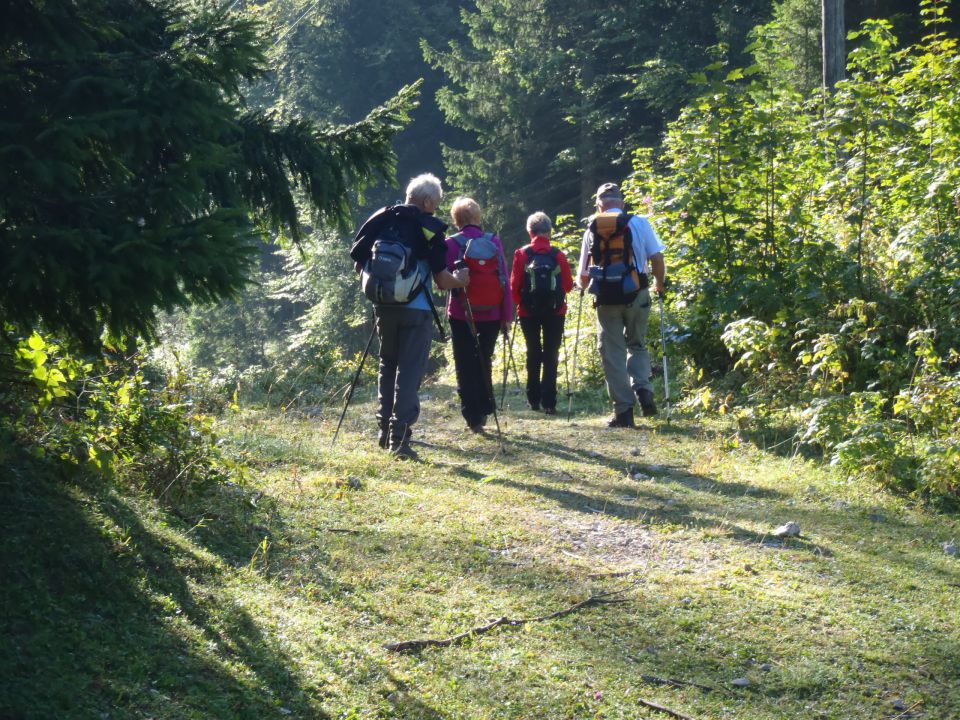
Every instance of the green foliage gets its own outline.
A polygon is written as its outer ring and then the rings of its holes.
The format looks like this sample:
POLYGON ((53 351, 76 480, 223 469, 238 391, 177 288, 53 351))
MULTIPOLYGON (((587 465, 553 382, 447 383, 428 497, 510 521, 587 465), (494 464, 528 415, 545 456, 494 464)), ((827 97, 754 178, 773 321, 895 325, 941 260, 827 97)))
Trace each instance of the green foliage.
MULTIPOLYGON (((955 158, 960 150, 960 118, 954 98, 960 64, 957 43, 944 32, 945 4, 931 1, 922 5, 928 34, 917 44, 900 49, 888 21, 870 20, 854 33, 847 78, 830 97, 800 95, 776 64, 729 70, 719 61, 694 78, 704 91, 668 129, 662 152, 638 151, 628 191, 636 206, 647 195, 657 198, 655 221, 661 234, 670 240, 674 306, 691 333, 685 349, 693 364, 710 374, 734 371, 745 380, 744 389, 769 403, 805 407, 803 440, 819 445, 847 472, 872 476, 884 485, 935 493, 952 492, 958 481, 952 446, 936 439, 957 422, 949 410, 957 368, 960 211, 956 189, 960 183, 955 158), (914 369, 910 348, 920 336, 927 338, 922 362, 914 369), (936 422, 919 413, 924 406, 936 422)), ((759 58, 777 58, 777 32, 768 27, 757 33, 756 51, 759 58)))
POLYGON ((129 341, 108 341, 100 357, 84 360, 36 332, 18 341, 8 329, 3 337, 16 348, 0 360, 0 372, 19 381, 4 383, 0 396, 5 428, 12 433, 39 458, 46 458, 83 472, 111 477, 119 475, 129 482, 139 483, 164 497, 179 499, 208 482, 242 478, 243 467, 220 447, 216 421, 212 413, 223 409, 226 403, 203 408, 203 391, 181 367, 168 376, 148 364, 145 354, 129 341))
MULTIPOLYGON (((327 119, 345 124, 363 119, 371 106, 387 102, 400 88, 422 80, 423 103, 412 112, 413 122, 395 136, 398 174, 402 179, 428 170, 442 175, 441 143, 455 140, 461 133, 447 124, 433 99, 442 76, 425 62, 420 47, 421 38, 445 38, 456 41, 464 32, 460 19, 460 8, 468 4, 462 1, 442 2, 431 0, 396 0, 386 3, 375 0, 342 0, 318 5, 311 0, 269 0, 250 9, 283 31, 302 18, 293 31, 278 38, 278 43, 271 51, 272 76, 257 89, 256 102, 282 114, 327 119)), ((396 200, 395 179, 389 176, 384 184, 371 189, 361 203, 379 206, 396 200)))
POLYGON ((446 73, 449 82, 436 97, 449 122, 473 135, 476 143, 449 144, 444 154, 454 187, 477 198, 493 224, 520 239, 524 216, 534 206, 579 215, 592 203, 591 196, 600 180, 625 173, 631 147, 654 140, 663 123, 691 94, 684 80, 687 72, 704 64, 717 42, 727 42, 735 54, 742 50, 747 31, 767 10, 767 3, 709 4, 700 2, 667 4, 633 0, 588 7, 578 3, 537 0, 483 0, 462 14, 470 40, 445 43, 431 40, 424 45, 427 58, 446 73))
POLYGON ((329 402, 336 391, 347 381, 371 330, 369 305, 357 289, 356 273, 335 231, 316 231, 297 248, 263 247, 260 267, 251 284, 234 300, 214 306, 200 306, 166 317, 161 327, 162 346, 159 352, 162 364, 173 369, 180 361, 194 374, 199 374, 214 393, 229 397, 238 387, 244 402, 288 408, 314 408, 329 402))
POLYGON ((392 137, 408 119, 417 89, 411 87, 355 125, 336 127, 249 109, 241 88, 267 70, 260 27, 254 20, 222 11, 221 3, 107 1, 50 4, 32 0, 7 7, 0 35, 0 137, 5 169, 0 180, 0 318, 25 330, 40 324, 62 336, 95 346, 104 326, 114 334, 151 334, 157 309, 222 299, 240 290, 251 264, 251 221, 265 230, 286 230, 296 241, 301 235, 297 198, 302 197, 319 220, 345 224, 350 218, 347 189, 393 172, 392 137))
POLYGON ((756 47, 757 61, 763 65, 776 85, 789 87, 803 95, 818 91, 822 83, 821 54, 821 32, 822 12, 821 3, 816 0, 780 0, 774 6, 774 20, 760 30, 772 40, 756 47))

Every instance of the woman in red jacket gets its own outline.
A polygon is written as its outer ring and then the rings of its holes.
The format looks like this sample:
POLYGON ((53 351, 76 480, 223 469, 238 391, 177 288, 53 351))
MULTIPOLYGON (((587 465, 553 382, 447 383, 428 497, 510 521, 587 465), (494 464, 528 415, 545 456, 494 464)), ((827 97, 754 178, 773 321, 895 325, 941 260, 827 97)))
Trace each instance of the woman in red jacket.
POLYGON ((567 310, 565 296, 573 289, 573 279, 568 261, 564 253, 552 246, 550 241, 552 222, 544 212, 537 212, 528 217, 526 227, 532 242, 517 250, 514 256, 510 283, 513 299, 519 309, 519 322, 527 345, 527 399, 531 409, 538 410, 542 407, 546 414, 551 415, 556 413, 558 361, 564 330, 564 321, 567 310))

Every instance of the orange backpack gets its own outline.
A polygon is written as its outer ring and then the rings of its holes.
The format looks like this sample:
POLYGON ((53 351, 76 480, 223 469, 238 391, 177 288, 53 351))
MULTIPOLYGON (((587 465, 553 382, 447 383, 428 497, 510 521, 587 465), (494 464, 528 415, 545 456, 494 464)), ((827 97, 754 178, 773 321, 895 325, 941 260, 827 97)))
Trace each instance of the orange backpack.
POLYGON ((630 304, 645 285, 646 275, 639 272, 636 266, 629 223, 632 216, 622 212, 604 212, 596 214, 588 227, 592 237, 590 252, 592 264, 587 270, 591 278, 590 292, 594 294, 598 305, 630 304))

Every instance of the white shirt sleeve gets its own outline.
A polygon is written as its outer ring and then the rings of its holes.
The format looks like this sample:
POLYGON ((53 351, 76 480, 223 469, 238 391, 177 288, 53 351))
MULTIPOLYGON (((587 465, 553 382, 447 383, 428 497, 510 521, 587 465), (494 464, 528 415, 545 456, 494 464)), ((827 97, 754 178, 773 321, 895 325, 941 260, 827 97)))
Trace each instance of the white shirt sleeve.
POLYGON ((633 235, 633 244, 635 256, 638 260, 637 266, 639 271, 645 272, 648 263, 649 257, 665 250, 665 246, 656 233, 648 219, 643 216, 633 216, 630 224, 633 235))

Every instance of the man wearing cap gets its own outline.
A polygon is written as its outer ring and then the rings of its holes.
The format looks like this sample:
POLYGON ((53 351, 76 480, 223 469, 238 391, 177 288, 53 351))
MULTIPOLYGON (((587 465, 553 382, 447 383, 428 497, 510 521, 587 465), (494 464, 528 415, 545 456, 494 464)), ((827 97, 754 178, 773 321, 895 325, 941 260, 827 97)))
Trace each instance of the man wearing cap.
MULTIPOLYGON (((631 251, 629 260, 637 272, 639 291, 621 304, 607 304, 599 297, 596 306, 599 324, 599 343, 608 394, 614 405, 614 415, 608 423, 608 427, 634 427, 634 402, 639 401, 644 416, 654 416, 657 412, 651 380, 651 364, 646 342, 651 303, 648 268, 652 270, 654 292, 662 295, 664 291, 665 265, 663 253, 665 248, 646 216, 628 215, 623 236, 624 246, 629 239, 631 251)), ((596 227, 594 219, 603 214, 624 214, 624 199, 619 187, 613 183, 605 183, 598 188, 596 196, 597 215, 592 217, 590 227, 596 227)), ((603 259, 591 255, 595 252, 593 231, 589 229, 584 234, 578 274, 579 288, 584 289, 591 285, 591 265, 599 265, 603 259)))

